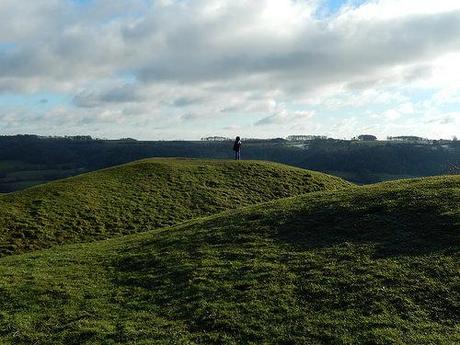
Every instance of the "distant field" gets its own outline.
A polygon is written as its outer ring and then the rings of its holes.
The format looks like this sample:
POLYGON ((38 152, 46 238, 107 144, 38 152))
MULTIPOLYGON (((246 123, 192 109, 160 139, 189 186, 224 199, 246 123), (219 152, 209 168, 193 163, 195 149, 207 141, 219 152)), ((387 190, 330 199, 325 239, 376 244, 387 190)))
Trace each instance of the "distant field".
POLYGON ((85 171, 85 168, 72 169, 68 169, 64 167, 56 167, 52 169, 44 164, 34 164, 18 161, 0 161, 0 193, 6 193, 24 189, 36 185, 45 183, 51 181, 60 179, 79 174, 85 171))
MULTIPOLYGON (((232 141, 217 142, 195 141, 146 141, 124 140, 74 140, 67 138, 48 138, 32 136, 0 136, 0 193, 15 191, 34 184, 58 179, 146 158, 157 157, 182 157, 208 159, 233 159, 232 141)), ((439 143, 427 144, 395 143, 383 141, 367 142, 328 139, 299 142, 292 142, 281 139, 271 140, 244 140, 242 155, 243 159, 272 161, 343 177, 352 182, 360 184, 367 184, 404 177, 421 177, 452 173, 452 167, 460 167, 460 142, 439 143)))
POLYGON ((5 161, 0 161, 0 171, 7 173, 11 172, 27 170, 36 169, 40 167, 41 165, 36 164, 32 164, 20 161, 11 161, 3 160, 5 161))
POLYGON ((333 191, 312 193, 230 211, 177 226, 95 243, 68 246, 0 259, 0 342, 7 344, 250 344, 384 344, 451 345, 460 343, 460 176, 400 181, 333 191))

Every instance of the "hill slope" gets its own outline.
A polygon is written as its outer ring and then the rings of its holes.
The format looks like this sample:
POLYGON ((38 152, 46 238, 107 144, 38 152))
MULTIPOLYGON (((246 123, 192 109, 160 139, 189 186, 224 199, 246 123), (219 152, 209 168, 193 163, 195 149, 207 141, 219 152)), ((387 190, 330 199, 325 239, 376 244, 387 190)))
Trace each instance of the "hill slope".
POLYGON ((460 245, 460 176, 394 182, 334 192, 320 192, 276 201, 189 222, 174 228, 153 231, 90 244, 80 244, 0 259, 0 340, 4 343, 79 343, 191 344, 195 343, 218 344, 262 343, 297 344, 460 344, 460 277, 459 273, 460 245))
POLYGON ((133 233, 175 224, 195 217, 213 214, 220 211, 319 190, 332 190, 349 186, 349 183, 335 177, 274 163, 249 161, 212 161, 181 159, 148 159, 35 187, 25 191, 0 196, 0 256, 48 247, 57 244, 110 238, 117 235, 133 233))

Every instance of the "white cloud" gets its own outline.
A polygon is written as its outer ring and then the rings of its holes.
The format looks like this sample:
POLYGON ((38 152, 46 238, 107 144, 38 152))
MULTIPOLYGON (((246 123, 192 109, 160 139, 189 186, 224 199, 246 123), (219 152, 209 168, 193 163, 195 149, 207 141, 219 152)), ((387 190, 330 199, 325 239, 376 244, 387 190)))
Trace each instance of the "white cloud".
POLYGON ((401 113, 394 109, 392 109, 385 111, 383 114, 384 118, 388 120, 393 121, 399 119, 401 117, 401 113))
POLYGON ((398 107, 398 112, 402 114, 413 114, 415 111, 413 104, 409 102, 402 104, 398 107))
MULTIPOLYGON (((314 112, 320 130, 323 113, 335 112, 352 107, 356 112, 381 114, 383 119, 402 123, 409 115, 415 116, 419 110, 419 99, 411 99, 409 90, 435 89, 435 96, 422 108, 431 113, 447 102, 460 104, 460 2, 451 0, 372 0, 359 7, 347 6, 334 16, 317 17, 316 12, 322 1, 272 0, 167 0, 145 1, 100 0, 83 5, 61 0, 38 0, 31 2, 4 0, 0 3, 0 94, 16 93, 25 95, 35 92, 65 92, 74 102, 64 106, 64 112, 76 119, 74 126, 106 123, 113 119, 114 127, 107 126, 107 136, 116 133, 115 126, 122 122, 127 131, 134 131, 141 120, 147 129, 171 124, 178 133, 199 133, 194 124, 202 118, 215 123, 214 128, 222 128, 227 117, 233 114, 246 115, 254 133, 277 133, 267 129, 271 125, 288 129, 309 119, 314 112), (1 49, 1 42, 8 42, 8 49, 1 49)), ((341 127, 340 132, 352 136, 358 128, 359 119, 341 127)), ((60 125, 53 116, 39 119, 44 123, 60 125)), ((22 115, 7 115, 25 120, 34 111, 24 111, 22 115)), ((331 128, 330 121, 322 123, 325 130, 331 128)), ((431 122, 432 128, 449 125, 431 122)), ((346 120, 335 114, 337 124, 346 120)))

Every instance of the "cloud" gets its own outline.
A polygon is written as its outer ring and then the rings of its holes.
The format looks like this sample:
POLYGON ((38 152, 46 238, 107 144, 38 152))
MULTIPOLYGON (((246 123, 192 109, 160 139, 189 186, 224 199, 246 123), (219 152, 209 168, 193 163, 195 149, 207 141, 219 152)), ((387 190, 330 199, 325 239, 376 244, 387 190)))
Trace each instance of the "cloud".
POLYGON ((42 78, 44 83, 53 81, 57 84, 70 80, 75 82, 108 76, 124 70, 131 70, 142 82, 162 82, 193 83, 213 80, 226 81, 247 75, 260 82, 269 81, 286 90, 297 87, 302 79, 301 91, 336 83, 365 83, 362 79, 363 74, 376 79, 389 68, 423 62, 450 51, 457 50, 460 43, 460 6, 453 5, 448 1, 440 1, 434 7, 423 1, 420 6, 404 6, 407 15, 398 14, 401 7, 392 1, 377 1, 356 9, 350 8, 336 17, 322 20, 314 17, 314 2, 303 2, 287 0, 265 0, 250 2, 242 0, 226 1, 219 0, 173 1, 160 3, 149 9, 139 0, 123 7, 117 0, 111 10, 103 0, 84 6, 74 6, 54 0, 42 0, 30 7, 8 1, 0 7, 12 16, 3 18, 4 32, 11 32, 10 40, 16 40, 18 47, 0 57, 0 78, 42 78), (29 12, 33 19, 19 30, 17 19, 22 12, 29 12), (145 15, 129 16, 136 11, 145 11, 145 15), (118 12, 124 9, 128 14, 122 15, 118 12), (376 12, 379 8, 383 11, 380 17, 376 12), (93 14, 85 18, 89 13, 89 5, 93 14), (436 9, 434 15, 428 9, 436 9), (373 16, 371 20, 366 20, 367 16, 373 16), (10 26, 17 29, 6 30, 10 26))
POLYGON ((296 123, 310 119, 314 114, 313 112, 305 111, 295 111, 291 113, 284 109, 269 116, 263 118, 259 120, 255 123, 255 126, 278 125, 286 124, 287 123, 291 124, 296 123))
POLYGON ((104 106, 108 103, 122 103, 141 102, 143 99, 136 87, 132 85, 127 84, 117 87, 107 89, 109 90, 92 91, 88 90, 84 90, 75 95, 73 99, 73 103, 78 107, 88 108, 104 106))
POLYGON ((445 115, 432 119, 426 121, 425 123, 430 124, 437 123, 443 125, 448 125, 453 124, 457 121, 456 118, 460 118, 460 114, 452 114, 448 115, 445 115))
POLYGON ((201 118, 199 114, 191 113, 187 113, 179 116, 180 121, 186 122, 193 121, 197 120, 201 118))
POLYGON ((202 98, 194 98, 183 96, 185 97, 181 97, 177 98, 173 101, 173 105, 176 107, 186 107, 192 105, 194 105, 200 103, 204 101, 202 98))
POLYGON ((394 121, 400 118, 401 117, 401 113, 394 109, 391 109, 386 111, 382 114, 385 119, 392 121, 394 121))
MULTIPOLYGON (((40 0, 29 2, 2 0, 0 4, 0 43, 7 42, 8 49, 0 49, 0 93, 26 95, 38 92, 65 93, 73 100, 67 111, 81 117, 89 124, 88 116, 100 120, 100 113, 115 114, 118 122, 122 118, 134 128, 133 115, 144 119, 146 127, 157 127, 160 120, 166 123, 176 118, 179 126, 192 126, 199 118, 214 119, 216 128, 225 128, 225 116, 244 115, 257 133, 274 133, 267 130, 270 124, 292 129, 292 124, 306 120, 315 112, 317 121, 322 121, 322 114, 356 107, 380 114, 392 121, 401 121, 418 110, 410 90, 436 88, 437 97, 430 106, 439 108, 444 96, 449 93, 451 102, 458 102, 460 75, 458 60, 460 52, 460 2, 449 0, 370 0, 357 7, 348 2, 336 13, 323 16, 317 15, 325 2, 321 0, 231 0, 131 0, 101 0, 78 4, 74 1, 40 0), (285 109, 270 109, 270 100, 285 104, 285 109), (302 113, 286 109, 306 109, 302 113)), ((198 128, 184 127, 176 131, 198 133, 198 128)), ((332 128, 331 122, 323 121, 323 129, 332 128)), ((344 120, 340 115, 336 115, 336 124, 344 120)), ((40 121, 56 121, 50 117, 40 121)))
POLYGON ((403 114, 412 114, 415 112, 414 105, 411 103, 409 102, 401 104, 398 108, 398 111, 403 114))

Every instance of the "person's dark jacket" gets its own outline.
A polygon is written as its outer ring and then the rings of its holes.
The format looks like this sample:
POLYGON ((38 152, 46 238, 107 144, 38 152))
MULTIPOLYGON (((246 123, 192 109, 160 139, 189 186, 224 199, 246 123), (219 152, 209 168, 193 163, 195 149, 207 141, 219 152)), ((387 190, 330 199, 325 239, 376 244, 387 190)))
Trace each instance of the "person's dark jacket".
POLYGON ((239 141, 235 141, 233 148, 233 150, 237 152, 240 151, 241 147, 241 140, 237 140, 239 141))

